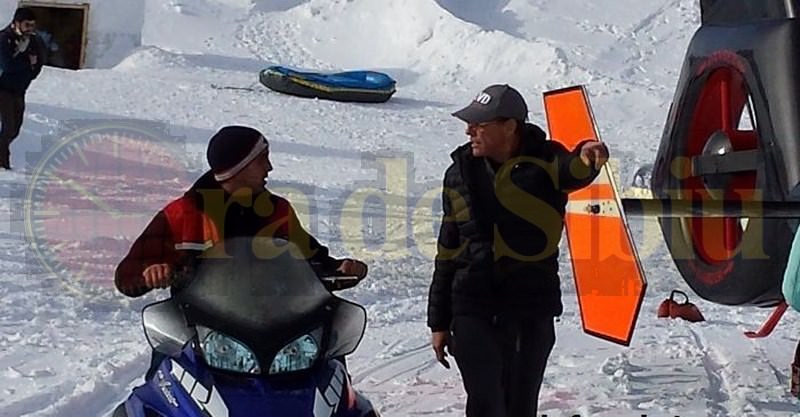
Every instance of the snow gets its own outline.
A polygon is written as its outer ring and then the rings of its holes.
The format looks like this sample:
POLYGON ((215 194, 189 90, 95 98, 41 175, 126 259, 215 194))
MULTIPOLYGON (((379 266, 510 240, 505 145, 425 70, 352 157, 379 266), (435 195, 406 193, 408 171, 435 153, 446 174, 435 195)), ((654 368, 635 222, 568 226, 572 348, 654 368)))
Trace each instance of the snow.
MULTIPOLYGON (((613 166, 625 185, 638 166, 653 161, 687 44, 700 22, 696 0, 587 2, 575 0, 146 0, 139 48, 107 51, 117 63, 73 72, 47 67, 31 87, 22 135, 12 145, 12 171, 0 173, 0 299, 0 416, 53 417, 104 416, 140 382, 149 362, 149 350, 141 331, 140 308, 166 294, 159 292, 131 300, 114 291, 111 271, 155 211, 176 196, 204 170, 205 142, 221 125, 250 124, 266 134, 274 152, 270 186, 292 198, 309 229, 338 255, 365 259, 370 265, 370 279, 341 295, 366 305, 370 318, 364 341, 347 362, 356 385, 389 417, 432 415, 446 417, 463 415, 465 399, 457 369, 446 370, 435 362, 424 320, 438 212, 436 193, 452 149, 465 141, 462 124, 449 115, 491 82, 509 82, 526 94, 533 120, 543 124, 541 92, 578 83, 588 86, 602 137, 611 147, 613 166), (273 93, 257 83, 257 71, 271 64, 325 70, 362 68, 384 71, 398 79, 398 93, 381 105, 349 104, 299 98, 273 93), (56 171, 63 179, 37 175, 37 165, 61 143, 72 125, 93 126, 127 118, 157 138, 149 154, 122 154, 120 166, 94 167, 91 176, 77 162, 56 171), (53 232, 45 243, 27 215, 45 207, 52 212, 43 221, 53 232), (55 271, 39 256, 47 250, 69 255, 59 259, 67 269, 55 271), (362 210, 371 213, 372 222, 365 225, 370 243, 359 240, 362 210), (58 184, 78 184, 87 192, 75 194, 58 184), (109 206, 121 215, 108 217, 109 206), (372 203, 383 196, 386 206, 372 203)), ((583 334, 567 250, 562 246, 561 266, 565 313, 556 324, 557 338, 540 397, 540 412, 552 416, 789 416, 799 411, 789 392, 789 371, 796 341, 797 315, 790 311, 769 339, 747 339, 742 332, 757 328, 770 311, 711 304, 697 297, 679 277, 653 220, 631 219, 634 236, 650 284, 631 347, 623 347, 583 334), (656 318, 656 308, 673 288, 688 292, 708 321, 697 323, 656 318)), ((93 148, 97 161, 115 157, 113 140, 93 148)))

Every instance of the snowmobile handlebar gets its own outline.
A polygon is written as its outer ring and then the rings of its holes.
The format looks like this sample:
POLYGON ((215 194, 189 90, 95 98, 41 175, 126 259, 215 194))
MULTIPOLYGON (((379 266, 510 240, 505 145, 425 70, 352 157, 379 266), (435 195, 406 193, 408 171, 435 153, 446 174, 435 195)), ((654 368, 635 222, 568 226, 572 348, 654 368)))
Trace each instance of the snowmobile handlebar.
MULTIPOLYGON (((313 271, 329 291, 337 291, 351 288, 357 285, 361 279, 356 276, 349 275, 345 275, 335 269, 332 269, 320 263, 310 262, 313 271)), ((192 268, 185 267, 183 268, 177 268, 173 273, 172 285, 171 286, 173 290, 179 290, 189 284, 193 276, 193 272, 192 268)))
POLYGON ((351 288, 357 285, 361 281, 358 277, 350 275, 345 275, 335 269, 317 262, 310 262, 311 267, 329 291, 336 291, 351 288))
POLYGON ((326 277, 319 277, 325 286, 329 291, 335 291, 347 289, 354 287, 360 282, 360 278, 353 276, 330 276, 326 277))

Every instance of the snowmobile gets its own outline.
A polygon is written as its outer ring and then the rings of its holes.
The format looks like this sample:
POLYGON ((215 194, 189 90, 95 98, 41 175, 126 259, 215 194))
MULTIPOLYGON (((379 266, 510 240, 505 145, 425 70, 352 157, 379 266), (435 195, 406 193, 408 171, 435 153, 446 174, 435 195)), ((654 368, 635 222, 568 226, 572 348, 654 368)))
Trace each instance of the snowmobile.
POLYGON ((333 290, 352 287, 358 282, 357 278, 336 276, 317 269, 303 258, 298 247, 284 240, 268 238, 235 238, 214 246, 203 254, 190 276, 183 277, 168 299, 148 305, 141 312, 146 339, 154 351, 154 362, 143 384, 133 389, 128 398, 113 411, 112 417, 380 417, 371 402, 354 389, 344 364, 344 357, 355 350, 363 337, 366 323, 366 313, 363 307, 334 295, 333 290))

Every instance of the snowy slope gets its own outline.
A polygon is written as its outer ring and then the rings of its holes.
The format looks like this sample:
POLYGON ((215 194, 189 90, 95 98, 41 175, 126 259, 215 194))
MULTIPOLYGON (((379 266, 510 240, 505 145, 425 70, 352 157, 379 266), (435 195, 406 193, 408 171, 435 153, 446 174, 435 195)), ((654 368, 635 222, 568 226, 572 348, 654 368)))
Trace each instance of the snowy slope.
MULTIPOLYGON (((348 362, 356 385, 376 403, 384 416, 463 416, 465 398, 457 370, 445 370, 434 361, 424 321, 438 206, 421 196, 438 188, 452 149, 465 141, 462 124, 449 115, 491 82, 509 82, 526 94, 534 121, 542 121, 541 91, 579 83, 587 84, 603 138, 609 145, 622 179, 654 157, 685 49, 700 20, 695 0, 589 2, 563 0, 148 0, 142 46, 113 69, 70 71, 47 68, 30 89, 23 133, 13 146, 12 164, 20 169, 0 175, 0 214, 6 221, 0 231, 0 417, 102 417, 140 381, 150 357, 141 330, 139 308, 165 294, 128 299, 114 291, 110 272, 157 208, 178 195, 203 170, 206 140, 222 125, 234 123, 254 125, 268 135, 274 152, 271 185, 298 203, 308 227, 339 256, 361 257, 370 263, 370 280, 342 294, 365 305, 371 317, 365 340, 348 362), (106 209, 87 198, 67 201, 67 190, 46 201, 62 201, 63 215, 47 219, 53 226, 67 216, 83 226, 55 239, 80 259, 67 273, 51 271, 38 256, 37 235, 26 230, 27 193, 55 185, 53 177, 37 183, 34 167, 60 142, 54 139, 75 120, 124 119, 160 128, 161 138, 175 152, 148 159, 145 167, 101 171, 89 178, 68 170, 62 172, 126 215, 114 223, 100 223, 106 209), (398 80, 398 93, 382 105, 348 104, 297 98, 271 92, 257 83, 257 70, 272 64, 323 70, 364 68, 385 71, 398 80), (384 247, 358 243, 359 207, 350 196, 357 189, 392 195, 385 207, 366 205, 376 225, 386 224, 384 247), (396 247, 410 235, 412 245, 396 247)), ((790 311, 774 334, 765 340, 747 340, 741 332, 758 327, 769 311, 713 305, 693 297, 708 321, 694 324, 655 318, 657 304, 674 289, 690 290, 679 278, 653 221, 633 220, 634 235, 649 281, 649 290, 631 348, 623 348, 583 334, 567 252, 561 251, 565 313, 557 324, 557 340, 541 395, 541 412, 553 416, 752 416, 797 414, 798 404, 788 394, 789 367, 796 340, 797 316, 790 311)), ((114 157, 114 148, 98 148, 96 159, 114 157)))

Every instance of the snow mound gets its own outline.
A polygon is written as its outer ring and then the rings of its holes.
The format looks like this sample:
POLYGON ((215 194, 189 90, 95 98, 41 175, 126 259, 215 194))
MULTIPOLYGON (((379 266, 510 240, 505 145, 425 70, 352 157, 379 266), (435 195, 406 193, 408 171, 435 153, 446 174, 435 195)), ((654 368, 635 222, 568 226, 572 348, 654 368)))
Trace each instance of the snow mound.
MULTIPOLYGON (((391 74, 393 69, 401 68, 413 71, 422 79, 433 80, 451 90, 463 86, 471 92, 479 85, 502 81, 536 88, 571 79, 585 79, 588 72, 565 62, 563 52, 545 39, 522 39, 501 31, 488 31, 453 15, 433 0, 340 0, 334 1, 310 0, 282 13, 262 13, 255 11, 241 29, 241 39, 255 55, 264 60, 290 66, 325 70, 359 68, 382 69, 391 74)), ((402 86, 405 81, 401 75, 398 80, 402 86)))
POLYGON ((153 46, 147 46, 138 49, 113 68, 116 70, 126 71, 148 69, 179 68, 186 68, 190 65, 183 55, 175 53, 153 46))

